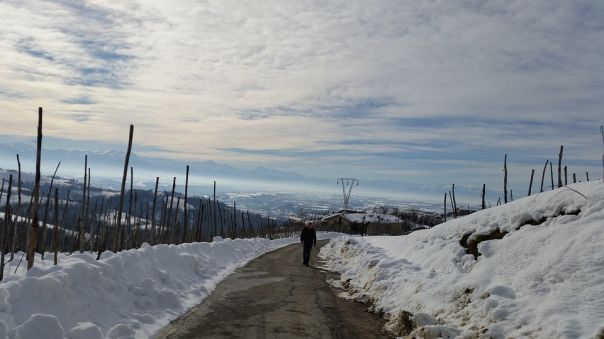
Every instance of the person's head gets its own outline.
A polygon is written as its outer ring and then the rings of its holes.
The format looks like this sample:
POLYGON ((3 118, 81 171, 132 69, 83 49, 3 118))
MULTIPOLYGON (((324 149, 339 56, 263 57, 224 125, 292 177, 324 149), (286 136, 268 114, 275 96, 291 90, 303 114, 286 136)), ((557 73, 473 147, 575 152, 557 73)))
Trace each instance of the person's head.
POLYGON ((315 227, 315 224, 311 222, 311 223, 308 224, 308 227, 312 229, 316 228, 315 227))

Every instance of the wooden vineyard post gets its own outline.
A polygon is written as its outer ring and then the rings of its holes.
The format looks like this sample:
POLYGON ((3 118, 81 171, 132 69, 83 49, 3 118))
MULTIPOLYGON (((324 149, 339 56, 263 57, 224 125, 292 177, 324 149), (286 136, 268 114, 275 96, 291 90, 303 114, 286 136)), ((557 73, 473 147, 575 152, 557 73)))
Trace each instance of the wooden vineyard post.
POLYGON ((53 228, 53 235, 52 248, 54 255, 53 262, 54 266, 58 264, 58 235, 59 225, 58 221, 59 199, 59 195, 58 190, 59 189, 55 188, 54 197, 54 204, 53 223, 54 227, 53 228))
POLYGON ((444 196, 444 204, 443 202, 444 211, 443 215, 444 221, 446 221, 447 209, 446 211, 447 201, 447 193, 445 193, 444 196))
POLYGON ((562 186, 562 172, 561 174, 562 169, 561 167, 563 152, 563 145, 561 145, 560 148, 558 163, 558 188, 561 188, 562 186))
POLYGON ((79 250, 81 254, 84 250, 84 227, 85 211, 86 199, 87 177, 87 155, 85 155, 85 159, 84 178, 82 193, 82 199, 80 211, 79 224, 79 250))
POLYGON ((38 216, 39 202, 40 179, 41 173, 40 174, 41 160, 42 138, 42 108, 40 107, 38 111, 38 122, 37 141, 36 164, 35 183, 33 195, 33 206, 32 211, 33 215, 28 239, 27 244, 27 268, 28 270, 32 268, 34 264, 36 245, 37 247, 38 216))
POLYGON ((5 253, 7 246, 8 231, 11 223, 11 208, 10 201, 11 195, 13 178, 11 173, 9 176, 8 188, 6 200, 5 211, 3 226, 1 231, 0 240, 0 281, 2 281, 4 272, 5 262, 5 253))
POLYGON ((533 169, 532 168, 531 174, 529 187, 528 192, 528 196, 532 195, 531 194, 532 187, 534 174, 535 170, 533 169))
POLYGON ((237 238, 237 221, 236 214, 236 202, 233 202, 233 211, 232 215, 233 223, 233 238, 237 238))
POLYGON ((452 196, 451 194, 453 205, 453 211, 456 219, 457 215, 457 209, 455 195, 455 184, 452 184, 452 192, 451 190, 452 196))
POLYGON ((507 163, 507 154, 505 154, 504 161, 504 203, 507 203, 508 201, 507 178, 508 180, 507 163))
POLYGON ((175 193, 176 177, 173 177, 173 182, 170 200, 168 208, 168 212, 166 222, 166 229, 165 231, 166 235, 166 239, 163 240, 169 242, 169 236, 168 236, 171 230, 170 224, 171 226, 172 222, 172 213, 174 198, 175 193))
POLYGON ((214 186, 213 193, 213 206, 212 210, 213 222, 213 232, 212 237, 216 236, 217 232, 217 225, 216 202, 216 182, 214 179, 214 183, 213 188, 214 186))
POLYGON ((186 168, 185 190, 184 201, 183 205, 184 211, 183 231, 181 243, 185 243, 187 238, 187 229, 189 225, 188 218, 188 210, 187 206, 188 198, 188 191, 189 169, 189 165, 187 165, 186 168))
POLYGON ((128 249, 133 240, 132 233, 132 219, 133 197, 133 168, 131 165, 130 170, 130 181, 129 200, 129 204, 127 217, 126 228, 127 228, 126 233, 126 249, 128 249))
POLYGON ((199 198, 199 204, 197 210, 197 220, 195 229, 196 229, 195 237, 194 241, 199 242, 203 241, 202 240, 202 231, 203 215, 204 209, 203 198, 199 198))
POLYGON ((116 231, 113 249, 113 252, 117 253, 120 248, 121 236, 120 238, 121 226, 121 222, 123 203, 125 190, 126 178, 127 177, 129 160, 131 152, 132 143, 134 127, 133 125, 130 125, 129 139, 127 151, 125 159, 123 174, 121 185, 120 197, 119 202, 117 214, 117 221, 116 231))
POLYGON ((554 190, 555 188, 554 184, 553 167, 551 162, 549 163, 550 171, 551 185, 551 189, 554 190))
POLYGON ((450 190, 449 192, 449 198, 451 206, 452 211, 454 218, 457 218, 456 209, 455 211, 453 201, 452 197, 452 194, 450 190))
POLYGON ((154 194, 152 205, 151 218, 150 216, 151 221, 151 225, 152 239, 150 240, 152 244, 156 244, 156 238, 155 217, 156 207, 157 195, 158 191, 159 177, 156 177, 156 181, 155 185, 154 194))
POLYGON ((41 246, 42 244, 41 253, 42 257, 40 258, 44 259, 45 251, 45 243, 44 241, 46 237, 47 221, 48 213, 49 209, 49 205, 51 197, 54 180, 57 172, 61 164, 60 160, 51 178, 51 180, 49 188, 45 205, 44 214, 42 225, 42 239, 41 246))
POLYGON ((544 184, 544 179, 547 167, 549 160, 546 160, 543 170, 542 175, 541 183, 540 192, 543 192, 544 184))
MULTIPOLYGON (((19 154, 16 155, 18 168, 17 186, 18 186, 17 190, 18 195, 17 208, 17 217, 21 214, 22 208, 22 191, 21 168, 21 164, 19 154)), ((10 260, 13 260, 14 254, 16 252, 18 235, 17 222, 17 218, 11 223, 11 229, 10 233, 12 238, 11 243, 11 251, 10 260)))
POLYGON ((246 211, 248 222, 248 226, 250 230, 250 237, 253 238, 254 236, 254 231, 252 227, 251 219, 249 214, 249 210, 246 211))

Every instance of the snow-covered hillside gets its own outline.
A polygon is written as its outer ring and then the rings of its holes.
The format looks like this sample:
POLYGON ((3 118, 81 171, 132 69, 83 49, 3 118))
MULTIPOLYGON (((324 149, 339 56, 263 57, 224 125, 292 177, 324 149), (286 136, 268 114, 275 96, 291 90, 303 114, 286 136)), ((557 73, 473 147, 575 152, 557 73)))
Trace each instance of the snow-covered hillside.
POLYGON ((390 320, 388 326, 400 335, 412 334, 421 337, 432 337, 505 338, 514 337, 563 338, 604 338, 604 184, 599 180, 580 183, 527 197, 444 223, 430 229, 398 237, 345 237, 336 239, 322 249, 321 256, 326 260, 326 266, 341 273, 339 284, 348 289, 346 296, 368 303, 375 312, 383 312, 390 320))
MULTIPOLYGON (((66 255, 60 254, 58 266, 52 266, 52 253, 47 254, 44 262, 37 256, 35 267, 25 273, 25 262, 21 263, 15 275, 14 271, 21 256, 19 252, 6 268, 4 280, 0 284, 0 338, 45 339, 149 338, 154 332, 205 298, 214 288, 217 283, 233 271, 255 257, 274 249, 299 241, 297 237, 277 240, 259 239, 228 239, 215 241, 211 243, 193 243, 178 245, 145 245, 140 249, 124 251, 116 254, 104 252, 101 260, 96 261, 94 255, 90 253, 66 255)), ((338 235, 331 233, 318 233, 319 238, 330 238, 338 235)))

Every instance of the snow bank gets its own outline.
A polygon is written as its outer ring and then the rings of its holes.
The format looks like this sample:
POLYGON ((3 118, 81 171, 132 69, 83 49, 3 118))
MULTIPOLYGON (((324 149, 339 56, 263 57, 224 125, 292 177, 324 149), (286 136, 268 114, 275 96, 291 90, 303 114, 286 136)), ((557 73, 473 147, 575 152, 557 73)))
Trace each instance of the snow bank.
MULTIPOLYGON (((5 279, 0 285, 0 338, 18 338, 23 339, 52 338, 147 338, 170 321, 204 299, 215 287, 217 283, 233 271, 259 255, 297 241, 297 238, 275 240, 261 239, 220 239, 211 243, 195 243, 179 245, 143 245, 140 249, 125 251, 115 254, 106 251, 98 262, 95 256, 87 253, 83 254, 61 255, 58 266, 52 266, 52 254, 47 254, 46 261, 40 261, 37 255, 35 267, 26 273, 23 262, 17 274, 13 274, 14 267, 20 258, 19 253, 6 269, 5 279)), ((337 234, 320 232, 319 238, 331 238, 337 234)))
POLYGON ((390 329, 403 335, 412 333, 421 337, 493 337, 588 338, 604 336, 604 184, 600 180, 569 185, 573 190, 563 188, 538 194, 441 224, 433 228, 397 237, 346 237, 335 239, 320 252, 328 267, 341 273, 339 284, 348 289, 347 296, 368 303, 375 312, 383 311, 390 320, 388 325, 390 329))

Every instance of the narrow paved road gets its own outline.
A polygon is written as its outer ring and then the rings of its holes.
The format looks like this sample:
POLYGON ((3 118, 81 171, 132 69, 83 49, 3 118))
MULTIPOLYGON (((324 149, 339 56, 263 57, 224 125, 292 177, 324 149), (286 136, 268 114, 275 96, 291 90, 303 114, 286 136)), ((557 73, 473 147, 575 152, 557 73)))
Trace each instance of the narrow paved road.
MULTIPOLYGON (((327 278, 333 278, 332 274, 321 270, 317 256, 318 250, 314 248, 310 267, 302 266, 302 247, 296 244, 266 254, 252 261, 221 282, 212 294, 200 304, 159 332, 156 338, 375 338, 389 337, 382 331, 384 322, 378 315, 366 312, 363 305, 338 297, 339 290, 335 289, 326 282, 327 278)), ((319 247, 324 245, 327 241, 320 241, 319 247)))

